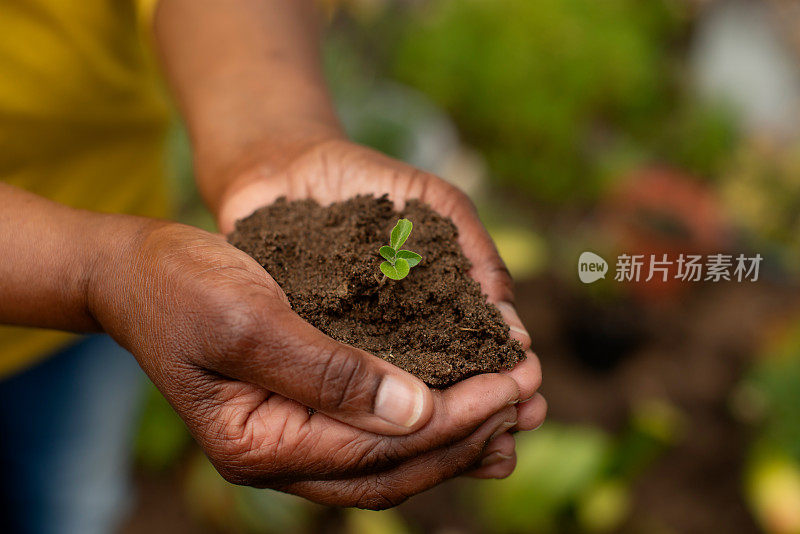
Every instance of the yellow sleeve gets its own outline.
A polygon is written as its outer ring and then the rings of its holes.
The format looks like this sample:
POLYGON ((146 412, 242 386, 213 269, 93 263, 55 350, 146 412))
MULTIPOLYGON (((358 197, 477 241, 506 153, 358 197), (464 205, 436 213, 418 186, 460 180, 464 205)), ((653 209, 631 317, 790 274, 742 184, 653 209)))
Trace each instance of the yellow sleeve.
POLYGON ((137 20, 139 27, 143 30, 148 31, 151 27, 156 8, 159 0, 133 0, 137 15, 137 20))

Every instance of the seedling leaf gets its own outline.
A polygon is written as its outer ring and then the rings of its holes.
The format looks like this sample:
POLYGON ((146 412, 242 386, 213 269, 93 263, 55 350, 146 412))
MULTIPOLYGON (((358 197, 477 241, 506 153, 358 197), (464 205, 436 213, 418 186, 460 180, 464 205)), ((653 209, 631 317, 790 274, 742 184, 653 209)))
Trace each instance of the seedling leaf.
POLYGON ((410 220, 406 219, 400 219, 391 232, 390 239, 390 244, 393 249, 399 250, 408 238, 412 230, 412 224, 410 220))
POLYGON ((422 257, 418 254, 414 252, 407 250, 400 250, 396 255, 396 257, 406 260, 409 266, 413 267, 420 263, 422 257))
POLYGON ((400 280, 404 278, 409 274, 410 268, 407 261, 403 259, 397 259, 395 266, 392 266, 388 261, 380 264, 380 269, 385 276, 394 280, 400 280))
POLYGON ((408 275, 410 270, 410 266, 407 260, 398 257, 395 264, 395 268, 398 276, 399 276, 398 280, 404 278, 408 275))
POLYGON ((411 267, 416 266, 423 259, 420 255, 414 252, 407 250, 399 250, 408 238, 412 230, 412 223, 407 219, 400 219, 392 230, 390 236, 390 246, 381 246, 378 251, 381 256, 386 260, 380 264, 380 269, 384 276, 380 283, 382 286, 386 279, 400 280, 404 278, 409 274, 411 267))
POLYGON ((394 262, 397 256, 397 252, 390 246, 384 245, 379 250, 379 254, 386 260, 390 262, 394 262))
POLYGON ((387 277, 394 280, 399 280, 400 278, 396 268, 387 261, 380 263, 380 269, 383 274, 387 277))

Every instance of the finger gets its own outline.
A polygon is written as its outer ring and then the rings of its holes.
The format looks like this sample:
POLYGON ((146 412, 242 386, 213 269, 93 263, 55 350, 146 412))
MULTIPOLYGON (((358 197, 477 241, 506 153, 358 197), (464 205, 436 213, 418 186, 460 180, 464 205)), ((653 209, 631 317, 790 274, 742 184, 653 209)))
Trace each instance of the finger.
POLYGON ((537 393, 528 401, 517 405, 518 421, 513 430, 520 431, 534 430, 538 428, 544 423, 547 412, 547 402, 541 394, 537 393))
POLYGON ((465 476, 473 478, 504 478, 512 472, 516 464, 515 445, 514 437, 509 433, 505 433, 492 440, 487 447, 483 457, 477 463, 472 470, 465 473, 465 476))
POLYGON ((305 407, 278 394, 270 397, 258 396, 232 383, 230 387, 238 390, 235 396, 226 395, 224 404, 217 408, 215 420, 230 421, 222 434, 222 441, 228 442, 226 454, 222 453, 218 467, 232 475, 238 470, 246 470, 249 478, 241 483, 269 486, 276 481, 340 478, 358 476, 387 469, 416 456, 456 442, 467 437, 496 414, 514 406, 519 394, 514 379, 500 374, 485 374, 470 378, 443 391, 434 393, 434 414, 429 423, 418 431, 406 436, 384 436, 368 433, 337 421, 321 413, 310 415, 305 407))
POLYGON ((512 452, 511 456, 508 456, 497 453, 485 459, 487 464, 467 473, 466 476, 478 479, 502 479, 511 475, 515 469, 517 461, 516 454, 512 452))
POLYGON ((495 303, 498 309, 499 309, 505 321, 509 326, 509 333, 511 338, 517 340, 522 346, 524 350, 530 349, 531 343, 531 337, 527 330, 524 326, 519 317, 514 306, 510 302, 504 301, 495 303))
POLYGON ((538 358, 531 350, 526 350, 526 359, 520 362, 512 369, 507 371, 502 372, 516 381, 520 390, 520 397, 522 402, 529 401, 540 387, 542 382, 542 372, 540 362, 538 358))
POLYGON ((225 376, 250 383, 280 394, 346 423, 371 432, 388 435, 399 435, 413 432, 425 424, 433 411, 432 393, 422 381, 397 367, 367 352, 336 341, 316 329, 274 296, 255 291, 243 295, 217 318, 214 331, 223 333, 224 339, 211 339, 209 345, 196 363, 225 376))
POLYGON ((459 240, 463 250, 473 265, 470 275, 479 282, 489 302, 494 303, 509 326, 509 335, 520 343, 526 352, 527 360, 519 365, 508 374, 517 380, 524 399, 534 394, 541 384, 541 370, 538 359, 530 350, 531 338, 527 330, 522 323, 513 304, 513 282, 491 238, 479 219, 472 203, 464 194, 451 186, 443 185, 441 181, 434 181, 437 187, 432 186, 427 189, 431 202, 438 197, 453 199, 440 206, 453 220, 459 229, 459 240))
MULTIPOLYGON (((372 439, 355 429, 341 425, 333 432, 326 415, 318 414, 313 415, 301 434, 313 438, 297 446, 288 447, 291 455, 296 458, 298 450, 308 464, 298 467, 303 471, 326 469, 329 473, 358 472, 382 470, 423 453, 451 444, 467 437, 496 414, 516 405, 519 393, 516 382, 509 377, 499 374, 484 374, 470 378, 434 395, 434 413, 429 423, 418 431, 408 436, 376 437, 372 439)), ((285 444, 292 440, 284 438, 285 444)))
POLYGON ((449 186, 449 190, 436 193, 452 200, 448 204, 447 213, 459 229, 459 241, 465 254, 472 263, 472 268, 469 274, 480 284, 489 301, 493 303, 505 302, 513 303, 513 282, 509 272, 488 232, 478 217, 476 209, 470 199, 462 192, 455 187, 449 186))
POLYGON ((296 482, 278 487, 278 489, 299 495, 319 503, 336 506, 349 506, 377 510, 396 506, 410 497, 428 489, 471 468, 483 455, 488 442, 505 432, 511 419, 515 417, 513 408, 507 408, 493 417, 467 438, 453 445, 427 453, 412 459, 392 469, 373 475, 342 480, 296 482))

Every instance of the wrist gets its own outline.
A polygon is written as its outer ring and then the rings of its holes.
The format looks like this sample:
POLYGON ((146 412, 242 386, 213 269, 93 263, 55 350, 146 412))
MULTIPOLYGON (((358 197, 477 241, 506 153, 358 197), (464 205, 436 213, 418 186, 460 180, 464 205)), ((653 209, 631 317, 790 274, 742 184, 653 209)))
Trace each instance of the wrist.
POLYGON ((85 245, 87 259, 84 292, 86 311, 102 330, 112 335, 123 313, 128 309, 126 294, 137 291, 143 244, 155 230, 172 223, 167 221, 127 215, 107 214, 93 214, 97 217, 91 223, 93 228, 85 245))
POLYGON ((196 150, 195 162, 198 187, 209 209, 218 222, 226 205, 253 181, 267 181, 271 177, 279 174, 304 155, 323 145, 334 142, 347 142, 346 136, 338 124, 294 121, 291 125, 275 126, 245 147, 223 157, 217 157, 220 151, 212 150, 208 151, 196 150))

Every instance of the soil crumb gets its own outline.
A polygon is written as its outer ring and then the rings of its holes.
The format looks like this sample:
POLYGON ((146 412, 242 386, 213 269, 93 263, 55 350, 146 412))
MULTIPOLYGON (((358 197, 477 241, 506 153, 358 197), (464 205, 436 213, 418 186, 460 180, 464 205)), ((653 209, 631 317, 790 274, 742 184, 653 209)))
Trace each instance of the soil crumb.
POLYGON ((284 290, 293 308, 300 316, 332 338, 370 352, 412 373, 434 388, 443 388, 477 374, 509 369, 526 357, 520 345, 509 337, 509 330, 496 307, 486 301, 479 284, 467 275, 471 265, 457 242, 458 232, 451 220, 440 215, 418 200, 410 200, 402 212, 395 211, 392 202, 385 196, 378 198, 368 194, 323 207, 313 200, 291 201, 282 198, 236 223, 236 229, 227 237, 231 243, 251 256, 263 266, 284 290), (382 286, 378 248, 387 244, 391 229, 401 216, 410 219, 415 226, 404 248, 420 253, 424 259, 402 281, 387 280, 382 286))

